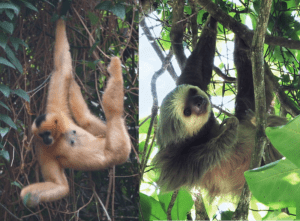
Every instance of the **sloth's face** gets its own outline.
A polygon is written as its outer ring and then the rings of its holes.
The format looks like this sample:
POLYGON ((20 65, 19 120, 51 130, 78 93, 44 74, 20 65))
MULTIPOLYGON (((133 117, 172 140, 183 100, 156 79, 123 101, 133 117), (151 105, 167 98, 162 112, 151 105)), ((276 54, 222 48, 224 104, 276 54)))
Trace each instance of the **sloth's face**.
POLYGON ((208 95, 203 91, 199 88, 195 86, 184 84, 186 85, 179 85, 172 91, 167 95, 163 101, 160 111, 160 116, 157 141, 159 145, 167 145, 174 142, 175 143, 181 140, 191 137, 195 134, 199 132, 209 119, 211 112, 211 104, 208 95))
POLYGON ((183 111, 183 115, 186 117, 190 117, 192 115, 200 116, 201 114, 205 114, 207 111, 207 106, 209 105, 209 101, 207 95, 202 93, 195 88, 190 88, 188 91, 188 93, 185 102, 185 106, 183 111))

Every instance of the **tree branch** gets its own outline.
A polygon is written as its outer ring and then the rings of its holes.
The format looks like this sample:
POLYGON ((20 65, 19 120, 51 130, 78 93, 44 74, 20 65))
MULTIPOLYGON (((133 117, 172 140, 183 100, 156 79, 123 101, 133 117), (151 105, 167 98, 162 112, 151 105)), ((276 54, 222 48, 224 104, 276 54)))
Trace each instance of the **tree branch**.
MULTIPOLYGON (((146 24, 145 19, 144 17, 140 22, 140 24, 139 24, 144 32, 148 40, 156 53, 161 61, 163 62, 165 59, 165 57, 162 52, 160 48, 155 40, 156 40, 152 35, 149 29, 146 24)), ((172 78, 176 82, 178 77, 175 72, 173 65, 170 62, 170 64, 167 68, 167 70, 172 78)))
POLYGON ((214 66, 213 69, 217 75, 223 79, 224 81, 229 82, 236 82, 236 78, 227 76, 227 75, 222 72, 218 67, 214 66))
MULTIPOLYGON (((256 126, 255 147, 252 153, 250 167, 250 169, 256 168, 260 166, 263 153, 265 147, 267 143, 267 138, 265 133, 266 121, 266 103, 265 92, 264 69, 264 49, 265 35, 267 28, 268 21, 272 3, 272 0, 266 0, 261 2, 260 12, 257 23, 257 27, 254 33, 251 50, 251 58, 253 74, 253 78, 255 99, 255 106, 256 126)), ((251 192, 246 182, 238 205, 236 210, 233 215, 232 220, 247 220, 248 216, 249 207, 249 203, 251 198, 251 192)))
POLYGON ((178 194, 178 190, 177 190, 173 192, 170 203, 167 210, 167 218, 168 220, 172 220, 171 213, 173 207, 178 194))
MULTIPOLYGON (((226 28, 231 30, 232 31, 245 41, 250 48, 254 32, 250 30, 247 26, 237 21, 229 15, 223 11, 223 10, 210 0, 197 0, 198 3, 212 16, 226 28)), ((265 37, 265 43, 271 45, 278 45, 292 49, 300 49, 300 41, 285 38, 281 37, 277 37, 271 36, 267 34, 265 37)))
POLYGON ((270 81, 273 86, 273 90, 274 90, 280 103, 284 109, 294 117, 295 117, 300 114, 300 110, 299 109, 292 101, 287 95, 284 91, 280 86, 276 78, 273 74, 269 67, 269 65, 265 62, 264 61, 264 66, 266 77, 267 80, 270 81))

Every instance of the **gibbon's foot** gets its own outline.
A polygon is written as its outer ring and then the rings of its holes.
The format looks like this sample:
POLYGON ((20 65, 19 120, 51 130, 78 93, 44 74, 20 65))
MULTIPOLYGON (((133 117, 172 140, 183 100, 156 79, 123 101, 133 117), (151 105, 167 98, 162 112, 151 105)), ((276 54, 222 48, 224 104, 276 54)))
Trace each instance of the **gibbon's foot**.
POLYGON ((111 76, 116 77, 117 77, 121 74, 122 76, 121 63, 121 62, 119 58, 117 57, 112 57, 111 60, 110 64, 108 68, 109 69, 107 69, 111 76))
POLYGON ((23 200, 23 204, 28 207, 36 207, 39 203, 39 195, 33 195, 33 194, 29 192, 30 193, 27 193, 23 198, 22 196, 23 200))
POLYGON ((124 92, 123 79, 120 59, 117 57, 112 57, 111 60, 110 64, 107 70, 110 74, 111 75, 108 81, 103 97, 103 106, 107 122, 111 120, 113 118, 117 118, 121 119, 124 111, 124 92))

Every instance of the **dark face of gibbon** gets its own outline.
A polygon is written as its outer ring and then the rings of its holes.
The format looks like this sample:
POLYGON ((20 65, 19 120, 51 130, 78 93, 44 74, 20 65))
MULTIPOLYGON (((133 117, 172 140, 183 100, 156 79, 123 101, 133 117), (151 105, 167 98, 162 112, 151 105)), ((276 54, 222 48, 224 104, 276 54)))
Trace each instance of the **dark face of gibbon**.
POLYGON ((34 133, 42 139, 44 144, 48 146, 52 145, 54 142, 54 140, 53 135, 51 130, 43 130, 41 129, 44 125, 47 119, 47 115, 45 114, 44 114, 37 117, 34 124, 33 125, 32 129, 33 133, 34 133))
POLYGON ((191 137, 195 134, 198 133, 208 120, 210 116, 211 112, 211 104, 208 95, 198 87, 184 84, 177 87, 166 96, 163 101, 160 110, 160 119, 159 119, 157 143, 159 146, 164 147, 170 144, 180 142, 185 139, 191 137))

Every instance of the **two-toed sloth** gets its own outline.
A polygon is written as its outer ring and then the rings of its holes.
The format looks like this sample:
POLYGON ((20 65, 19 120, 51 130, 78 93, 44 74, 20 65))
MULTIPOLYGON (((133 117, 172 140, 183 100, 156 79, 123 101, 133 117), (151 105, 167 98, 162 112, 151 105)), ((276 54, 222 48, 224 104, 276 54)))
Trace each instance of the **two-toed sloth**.
MULTIPOLYGON (((251 153, 255 143, 255 126, 251 121, 252 116, 246 113, 248 109, 254 111, 254 97, 251 62, 242 46, 243 42, 236 35, 234 56, 238 75, 238 92, 236 102, 236 111, 235 116, 225 119, 220 125, 213 113, 210 97, 207 93, 207 86, 211 80, 214 57, 217 30, 217 21, 209 16, 196 47, 188 59, 180 77, 177 82, 177 87, 168 94, 161 104, 157 135, 157 144, 161 148, 154 159, 154 165, 161 171, 158 183, 166 192, 178 189, 183 186, 193 187, 198 186, 207 189, 211 197, 222 194, 240 193, 245 181, 243 173, 250 167, 251 153)), ((285 118, 270 116, 267 121, 270 126, 282 125, 287 122, 285 118)), ((266 83, 267 104, 269 107, 272 100, 272 88, 266 83)))
POLYGON ((35 206, 42 202, 47 202, 61 199, 69 193, 69 188, 67 179, 64 172, 64 168, 70 168, 78 170, 97 170, 123 163, 127 160, 131 150, 130 139, 122 115, 123 115, 124 103, 123 80, 120 60, 116 57, 112 58, 108 71, 110 75, 103 97, 103 106, 106 118, 106 124, 98 118, 91 114, 84 100, 79 87, 74 78, 73 74, 71 56, 69 50, 69 45, 66 34, 65 22, 58 19, 56 31, 56 38, 54 56, 54 68, 50 82, 47 101, 46 114, 37 117, 32 126, 32 131, 35 136, 35 145, 38 159, 45 182, 32 184, 22 189, 21 194, 24 203, 28 206, 35 206))

